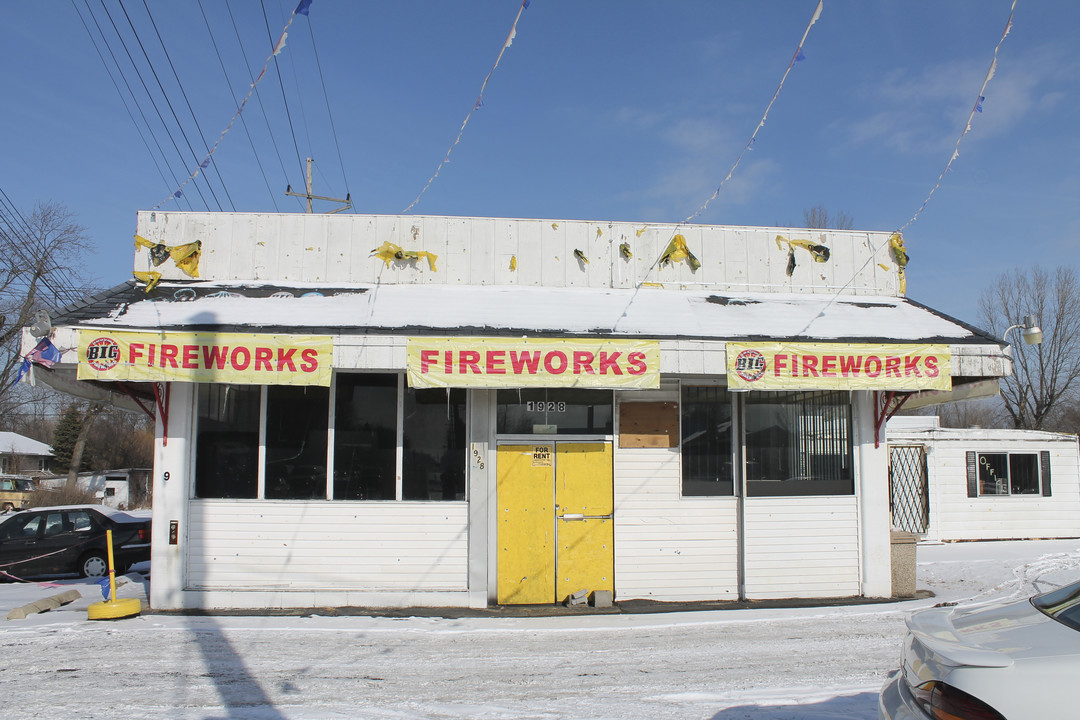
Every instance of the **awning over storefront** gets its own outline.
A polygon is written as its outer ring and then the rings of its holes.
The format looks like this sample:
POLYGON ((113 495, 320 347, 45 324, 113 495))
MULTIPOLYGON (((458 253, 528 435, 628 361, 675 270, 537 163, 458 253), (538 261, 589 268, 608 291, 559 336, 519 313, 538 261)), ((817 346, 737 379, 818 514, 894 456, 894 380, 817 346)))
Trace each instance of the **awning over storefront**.
POLYGON ((995 339, 962 322, 904 298, 868 296, 832 296, 780 293, 727 293, 687 290, 669 291, 662 288, 610 289, 420 285, 337 286, 264 284, 229 284, 217 282, 162 283, 148 295, 129 282, 83 305, 60 313, 53 324, 132 330, 247 332, 281 332, 343 335, 352 334, 512 336, 596 336, 743 341, 800 341, 1000 345, 995 339))

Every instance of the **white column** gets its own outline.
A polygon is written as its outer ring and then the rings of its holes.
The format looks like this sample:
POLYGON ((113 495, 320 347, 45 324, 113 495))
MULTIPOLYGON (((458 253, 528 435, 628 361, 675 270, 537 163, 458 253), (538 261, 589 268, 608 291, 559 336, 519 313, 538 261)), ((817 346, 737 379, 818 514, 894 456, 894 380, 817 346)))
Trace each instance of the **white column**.
POLYGON ((862 574, 862 592, 865 597, 890 597, 892 593, 888 466, 888 456, 883 427, 880 446, 875 449, 875 411, 874 394, 870 391, 855 391, 853 395, 853 410, 856 429, 855 439, 857 460, 862 574))
POLYGON ((156 609, 180 609, 184 607, 183 590, 186 571, 186 542, 188 535, 188 511, 194 474, 193 439, 193 417, 197 384, 177 382, 171 384, 168 395, 168 435, 165 437, 165 424, 159 412, 156 424, 153 479, 151 583, 150 605, 156 609), (177 530, 175 544, 170 544, 170 526, 175 521, 177 530))

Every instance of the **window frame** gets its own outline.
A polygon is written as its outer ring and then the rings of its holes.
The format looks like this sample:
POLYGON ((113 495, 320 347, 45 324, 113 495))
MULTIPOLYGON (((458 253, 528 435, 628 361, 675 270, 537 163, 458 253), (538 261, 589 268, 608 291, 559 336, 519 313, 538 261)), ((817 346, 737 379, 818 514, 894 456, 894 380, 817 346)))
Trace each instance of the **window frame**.
POLYGON ((986 451, 974 450, 976 466, 976 477, 977 497, 982 498, 1043 497, 1045 481, 1041 454, 1039 450, 995 451, 986 451), (989 465, 984 463, 984 458, 989 456, 1002 456, 1006 459, 1004 464, 1007 471, 1006 483, 1008 488, 1007 492, 984 492, 984 467, 988 468, 993 472, 989 465), (1026 492, 1015 492, 1014 487, 1013 472, 1014 468, 1013 457, 1029 457, 1034 467, 1037 483, 1033 491, 1026 492))

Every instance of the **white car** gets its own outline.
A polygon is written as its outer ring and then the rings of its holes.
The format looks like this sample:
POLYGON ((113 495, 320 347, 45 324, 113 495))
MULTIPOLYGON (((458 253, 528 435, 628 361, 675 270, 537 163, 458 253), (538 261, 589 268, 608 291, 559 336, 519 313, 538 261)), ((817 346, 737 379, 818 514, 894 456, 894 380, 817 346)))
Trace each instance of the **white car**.
POLYGON ((1057 719, 1080 717, 1080 582, 1028 599, 975 608, 947 607, 929 609, 913 614, 907 621, 909 631, 903 646, 901 668, 891 673, 879 697, 880 720, 994 720, 1057 719))

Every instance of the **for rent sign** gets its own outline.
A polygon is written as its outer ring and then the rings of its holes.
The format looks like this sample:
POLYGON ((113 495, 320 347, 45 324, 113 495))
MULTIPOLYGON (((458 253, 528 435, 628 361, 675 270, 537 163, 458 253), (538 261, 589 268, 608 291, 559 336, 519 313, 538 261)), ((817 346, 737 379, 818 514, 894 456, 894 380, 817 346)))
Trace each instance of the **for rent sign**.
POLYGON ((231 333, 150 333, 80 330, 78 379, 113 381, 169 381, 244 384, 318 385, 329 386, 332 368, 333 340, 328 336, 271 335, 231 333))
POLYGON ((407 371, 410 386, 419 388, 442 387, 571 387, 594 388, 654 388, 659 386, 660 347, 657 341, 618 341, 554 339, 466 338, 409 338, 407 345, 407 371))
POLYGON ((951 355, 947 345, 763 343, 727 343, 728 385, 734 389, 766 390, 801 389, 946 390, 951 389, 951 355))

